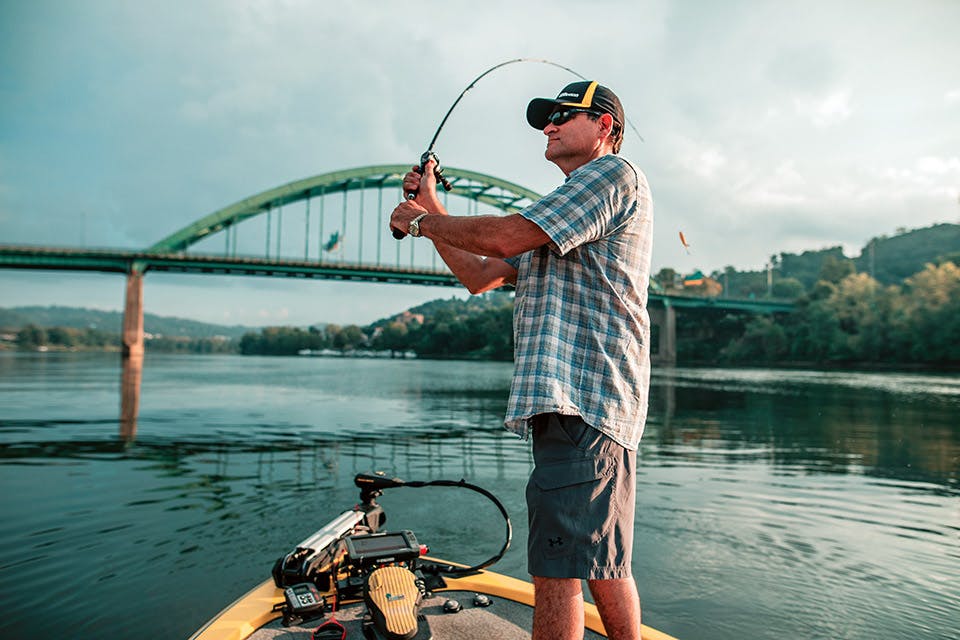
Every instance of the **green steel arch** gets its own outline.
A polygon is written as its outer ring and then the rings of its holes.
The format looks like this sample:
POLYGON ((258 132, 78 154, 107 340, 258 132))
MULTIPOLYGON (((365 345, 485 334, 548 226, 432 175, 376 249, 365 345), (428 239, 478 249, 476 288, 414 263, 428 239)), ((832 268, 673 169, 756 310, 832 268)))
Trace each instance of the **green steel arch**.
MULTIPOLYGON (((164 238, 147 249, 150 253, 172 253, 184 251, 195 243, 245 220, 284 205, 318 196, 369 188, 400 188, 403 177, 410 169, 410 165, 376 165, 327 173, 289 183, 249 197, 206 216, 164 238)), ((529 203, 540 198, 539 194, 514 183, 481 173, 452 167, 444 167, 444 174, 453 186, 451 194, 481 202, 508 213, 517 212, 529 203)))

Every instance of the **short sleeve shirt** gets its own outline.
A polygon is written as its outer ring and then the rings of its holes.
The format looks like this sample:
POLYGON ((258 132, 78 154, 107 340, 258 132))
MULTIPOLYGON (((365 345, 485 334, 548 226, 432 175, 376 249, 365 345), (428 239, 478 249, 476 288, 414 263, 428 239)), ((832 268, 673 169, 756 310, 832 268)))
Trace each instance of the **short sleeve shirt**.
POLYGON ((635 165, 616 155, 604 155, 574 170, 561 186, 519 213, 539 226, 552 240, 547 245, 506 260, 518 270, 514 314, 515 368, 505 421, 506 428, 526 438, 531 416, 549 412, 578 416, 628 449, 637 449, 646 419, 650 370, 649 355, 650 322, 646 309, 652 242, 652 201, 645 176, 635 165))

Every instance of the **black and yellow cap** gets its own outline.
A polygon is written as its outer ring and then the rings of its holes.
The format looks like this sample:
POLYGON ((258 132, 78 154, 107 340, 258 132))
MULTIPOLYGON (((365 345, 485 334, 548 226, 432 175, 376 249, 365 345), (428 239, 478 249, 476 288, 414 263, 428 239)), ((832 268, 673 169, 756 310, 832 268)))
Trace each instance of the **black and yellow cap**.
POLYGON ((586 109, 600 113, 609 113, 615 122, 622 127, 625 120, 623 109, 620 100, 610 89, 599 84, 595 81, 581 81, 567 85, 558 95, 556 99, 542 98, 534 98, 529 104, 527 110, 527 119, 529 124, 536 129, 543 130, 548 122, 548 117, 559 107, 566 107, 586 109))

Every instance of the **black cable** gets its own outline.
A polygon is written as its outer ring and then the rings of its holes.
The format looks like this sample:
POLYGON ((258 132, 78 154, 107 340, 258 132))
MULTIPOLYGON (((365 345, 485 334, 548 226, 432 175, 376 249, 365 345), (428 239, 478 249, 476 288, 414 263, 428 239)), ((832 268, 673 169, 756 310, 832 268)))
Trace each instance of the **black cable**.
POLYGON ((415 481, 405 482, 405 486, 417 487, 432 486, 442 486, 466 488, 477 492, 491 500, 499 510, 504 519, 506 527, 505 532, 505 541, 499 552, 490 558, 476 565, 463 568, 450 566, 440 572, 452 575, 474 573, 493 565, 501 559, 509 548, 512 541, 512 523, 504 506, 494 495, 485 489, 462 480, 458 481, 441 480, 429 481, 415 481))
POLYGON ((355 485, 361 489, 361 502, 365 504, 371 503, 382 493, 383 489, 404 486, 416 488, 430 486, 460 487, 472 490, 483 495, 493 502, 505 520, 505 541, 499 552, 485 561, 473 566, 463 568, 450 566, 440 569, 441 573, 453 575, 477 572, 498 562, 509 548, 512 541, 512 523, 505 508, 498 498, 484 488, 469 483, 462 479, 458 481, 445 480, 423 481, 405 481, 398 478, 389 478, 383 475, 357 474, 354 479, 355 485))

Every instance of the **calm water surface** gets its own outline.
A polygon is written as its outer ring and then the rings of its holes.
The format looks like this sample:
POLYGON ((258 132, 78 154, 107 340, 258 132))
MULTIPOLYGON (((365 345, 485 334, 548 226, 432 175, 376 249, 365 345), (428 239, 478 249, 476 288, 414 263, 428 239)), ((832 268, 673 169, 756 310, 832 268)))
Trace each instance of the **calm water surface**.
MULTIPOLYGON (((137 437, 129 443, 118 436, 120 358, 114 354, 0 353, 0 629, 2 638, 183 638, 231 600, 268 577, 273 560, 356 500, 352 475, 377 468, 410 479, 468 479, 497 493, 514 518, 515 544, 497 569, 525 578, 523 489, 531 464, 529 446, 500 428, 512 365, 495 363, 149 355, 144 370, 137 437)), ((678 369, 655 371, 650 420, 641 446, 634 569, 642 595, 645 622, 685 640, 812 638, 960 638, 960 380, 955 376, 753 370, 678 369)), ((383 496, 391 527, 415 529, 436 555, 477 562, 499 549, 503 529, 497 511, 476 494, 448 489, 400 489, 383 496)))

